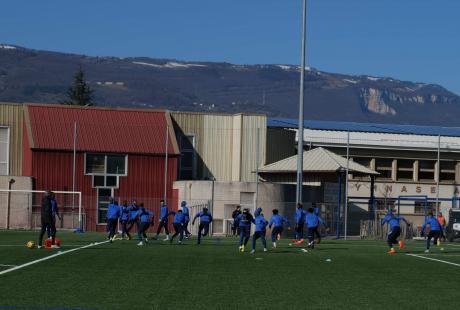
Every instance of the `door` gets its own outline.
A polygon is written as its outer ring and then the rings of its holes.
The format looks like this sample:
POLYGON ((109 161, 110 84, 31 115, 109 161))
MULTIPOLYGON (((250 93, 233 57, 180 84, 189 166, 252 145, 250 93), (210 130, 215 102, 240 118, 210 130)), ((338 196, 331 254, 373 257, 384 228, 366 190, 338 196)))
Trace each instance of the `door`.
POLYGON ((113 188, 97 188, 97 224, 106 224, 106 216, 111 197, 113 197, 113 188))

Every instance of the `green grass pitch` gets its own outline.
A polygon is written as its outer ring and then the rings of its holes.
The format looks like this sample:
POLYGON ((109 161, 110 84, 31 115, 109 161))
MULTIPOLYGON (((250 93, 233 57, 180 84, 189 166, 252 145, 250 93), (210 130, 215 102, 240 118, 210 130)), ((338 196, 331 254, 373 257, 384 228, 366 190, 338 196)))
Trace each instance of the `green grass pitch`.
MULTIPOLYGON (((408 242, 406 248, 395 255, 386 255, 386 244, 382 241, 345 241, 325 240, 312 251, 304 253, 296 246, 288 246, 288 240, 282 240, 278 249, 263 253, 258 241, 256 255, 238 252, 236 238, 220 238, 214 237, 197 246, 194 240, 185 241, 183 245, 174 245, 160 241, 152 241, 145 247, 136 247, 136 241, 117 241, 112 244, 105 243, 61 255, 0 275, 0 309, 255 309, 458 309, 458 281, 460 273, 460 244, 443 244, 444 252, 436 247, 426 256, 423 242, 408 242), (459 265, 454 265, 407 255, 410 253, 459 265)), ((28 240, 36 240, 37 232, 0 231, 0 272, 57 253, 54 249, 28 249, 24 246, 28 240)), ((57 232, 63 244, 62 252, 104 240, 105 235, 95 233, 75 234, 68 232, 57 232)))

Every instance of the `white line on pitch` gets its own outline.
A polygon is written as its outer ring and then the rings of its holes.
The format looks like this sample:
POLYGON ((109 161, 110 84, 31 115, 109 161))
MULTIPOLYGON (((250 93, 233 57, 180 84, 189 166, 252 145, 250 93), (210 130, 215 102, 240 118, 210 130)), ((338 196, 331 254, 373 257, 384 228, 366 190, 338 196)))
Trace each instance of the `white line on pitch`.
POLYGON ((415 254, 406 254, 406 255, 420 258, 433 261, 439 262, 460 267, 460 264, 454 263, 447 261, 436 259, 419 255, 415 254))
MULTIPOLYGON (((26 245, 11 244, 7 245, 9 244, 2 244, 4 245, 0 245, 0 247, 26 247, 26 245)), ((82 244, 75 245, 77 244, 66 244, 61 246, 63 247, 61 248, 72 247, 80 247, 81 245, 82 244)))
POLYGON ((14 267, 18 265, 1 264, 0 264, 0 267, 14 267))
POLYGON ((39 259, 20 265, 0 272, 0 275, 2 275, 31 265, 47 260, 76 251, 98 245, 103 244, 109 242, 108 240, 102 242, 94 243, 84 246, 77 248, 72 249, 58 253, 39 259))

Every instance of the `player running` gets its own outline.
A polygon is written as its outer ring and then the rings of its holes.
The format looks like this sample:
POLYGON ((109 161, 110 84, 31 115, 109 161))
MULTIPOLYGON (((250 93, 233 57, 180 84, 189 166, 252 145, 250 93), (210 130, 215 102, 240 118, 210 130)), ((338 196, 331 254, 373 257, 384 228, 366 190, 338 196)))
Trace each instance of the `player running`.
POLYGON ((398 240, 399 235, 400 237, 401 232, 400 221, 404 221, 410 227, 410 223, 402 216, 397 216, 394 214, 394 210, 390 209, 388 213, 381 221, 381 227, 386 223, 388 223, 390 230, 387 237, 387 242, 389 247, 388 254, 395 254, 396 250, 394 249, 393 244, 399 244, 399 248, 402 249, 404 248, 404 240, 398 240))
MULTIPOLYGON (((315 235, 319 236, 320 239, 321 237, 318 230, 319 223, 325 226, 325 222, 316 214, 314 208, 309 208, 306 214, 305 218, 305 222, 307 226, 307 230, 308 246, 309 248, 314 249, 315 241, 314 242, 315 236, 315 235)), ((301 241, 296 242, 296 244, 301 245, 304 241, 304 239, 299 240, 301 241)))
POLYGON ((178 234, 179 236, 179 242, 177 243, 181 244, 184 236, 185 225, 186 221, 186 216, 183 211, 184 210, 179 210, 176 212, 171 212, 170 214, 174 215, 173 224, 173 225, 175 232, 172 236, 170 240, 171 245, 172 244, 174 239, 178 234))
POLYGON ((121 213, 120 208, 116 202, 114 202, 113 198, 110 198, 110 202, 108 206, 106 218, 107 218, 107 223, 109 235, 108 234, 109 242, 112 243, 113 242, 115 235, 116 228, 120 214, 121 213))
POLYGON ((231 229, 232 229, 232 236, 238 235, 237 234, 237 233, 239 234, 238 224, 236 222, 236 217, 242 213, 240 205, 237 205, 235 210, 232 213, 232 217, 233 221, 231 229))
POLYGON ((122 232, 122 239, 126 237, 129 241, 131 239, 131 235, 129 233, 127 229, 127 225, 130 219, 129 208, 126 200, 124 200, 120 208, 120 221, 122 232))
POLYGON ((146 232, 153 222, 154 220, 154 212, 150 211, 145 208, 143 203, 139 203, 139 209, 137 213, 137 217, 139 221, 138 230, 138 237, 139 243, 136 245, 141 246, 148 242, 148 240, 146 232))
POLYGON ((273 209, 272 212, 273 214, 269 222, 269 228, 271 229, 273 225, 273 228, 271 232, 271 238, 273 246, 273 248, 277 248, 277 244, 276 241, 279 240, 284 228, 284 225, 287 225, 289 230, 290 229, 290 225, 288 220, 287 218, 280 215, 279 216, 279 212, 277 209, 273 209))
POLYGON ((198 239, 197 244, 201 244, 201 237, 207 236, 207 235, 209 231, 209 226, 213 219, 211 214, 209 212, 208 208, 203 208, 203 211, 202 211, 195 215, 195 216, 192 222, 192 225, 194 225, 196 219, 200 217, 200 222, 198 232, 198 239))
POLYGON ((137 227, 137 230, 139 230, 139 224, 137 220, 137 218, 139 207, 136 200, 133 200, 131 206, 128 207, 129 215, 129 219, 127 229, 127 231, 128 235, 134 225, 138 226, 137 227))
POLYGON ((162 228, 164 228, 164 231, 166 235, 165 239, 162 241, 168 241, 169 239, 168 218, 169 214, 168 207, 165 202, 164 200, 160 200, 160 213, 159 224, 156 235, 155 239, 158 239, 158 237, 160 233, 162 228))
POLYGON ((441 237, 442 227, 437 218, 433 216, 433 212, 430 212, 427 219, 426 220, 422 227, 422 234, 426 233, 425 232, 426 226, 430 226, 430 231, 428 234, 426 242, 426 248, 425 253, 429 253, 431 239, 433 239, 433 245, 437 244, 439 238, 441 237))
POLYGON ((264 248, 264 252, 268 251, 267 250, 265 234, 266 236, 266 227, 268 224, 267 220, 264 217, 262 213, 262 208, 258 208, 255 213, 255 227, 256 225, 254 236, 253 234, 252 246, 252 250, 249 254, 254 254, 255 253, 256 241, 260 238, 262 242, 264 248))
POLYGON ((255 223, 255 221, 251 213, 250 213, 248 208, 245 208, 242 213, 237 216, 235 220, 238 225, 240 231, 239 250, 240 252, 244 252, 246 246, 248 242, 250 237, 251 223, 255 223))
POLYGON ((191 234, 188 229, 188 225, 190 220, 190 216, 189 209, 187 205, 186 201, 182 201, 181 204, 181 206, 182 212, 185 218, 185 221, 183 227, 183 232, 185 235, 186 239, 190 238, 191 234))
POLYGON ((292 241, 295 242, 299 242, 297 241, 303 240, 303 230, 305 219, 305 210, 303 209, 303 205, 300 203, 298 203, 297 206, 295 213, 295 240, 292 241))

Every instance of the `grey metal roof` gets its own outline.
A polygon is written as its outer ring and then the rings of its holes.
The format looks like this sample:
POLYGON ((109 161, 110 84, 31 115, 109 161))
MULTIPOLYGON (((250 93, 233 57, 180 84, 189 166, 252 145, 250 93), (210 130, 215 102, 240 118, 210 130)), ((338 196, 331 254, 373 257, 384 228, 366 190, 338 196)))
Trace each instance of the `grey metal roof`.
MULTIPOLYGON (((347 166, 347 159, 319 146, 318 148, 304 152, 303 163, 303 172, 315 172, 332 173, 340 171, 345 171, 347 166)), ((265 166, 260 168, 258 172, 265 173, 276 173, 297 172, 297 156, 295 155, 285 159, 265 166)), ((378 175, 377 172, 357 163, 350 159, 349 162, 349 173, 359 173, 371 175, 378 175)))
MULTIPOLYGON (((321 130, 331 130, 348 131, 365 132, 388 133, 402 134, 446 136, 460 137, 460 127, 423 126, 411 125, 385 124, 349 122, 329 121, 305 120, 304 123, 305 128, 321 130)), ((278 118, 269 118, 267 122, 267 126, 270 127, 293 128, 294 129, 298 128, 298 120, 294 119, 278 118)))

